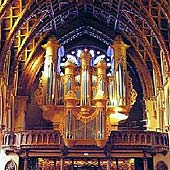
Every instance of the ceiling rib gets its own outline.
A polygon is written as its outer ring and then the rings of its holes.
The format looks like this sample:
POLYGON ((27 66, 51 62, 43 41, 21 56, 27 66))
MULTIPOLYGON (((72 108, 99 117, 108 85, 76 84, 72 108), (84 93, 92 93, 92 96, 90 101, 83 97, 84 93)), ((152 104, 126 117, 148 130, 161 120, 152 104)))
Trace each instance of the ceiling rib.
POLYGON ((166 0, 154 0, 155 3, 159 3, 162 9, 162 10, 170 23, 170 6, 166 0))
POLYGON ((4 46, 2 48, 0 62, 0 71, 3 71, 3 64, 5 60, 6 56, 6 53, 9 49, 11 44, 12 44, 14 37, 18 31, 19 29, 25 21, 29 16, 30 14, 29 15, 29 10, 27 9, 29 9, 32 2, 32 0, 29 0, 29 1, 25 7, 21 14, 18 18, 11 30, 8 37, 7 36, 7 40, 5 42, 4 46))
POLYGON ((137 55, 130 53, 130 57, 133 62, 134 63, 139 74, 140 80, 141 83, 144 91, 144 97, 149 98, 153 96, 154 95, 153 90, 152 80, 149 70, 148 71, 147 66, 145 60, 144 60, 142 55, 141 53, 136 46, 130 37, 131 36, 128 36, 124 31, 123 34, 129 41, 135 50, 136 54, 137 55), (143 69, 140 69, 141 68, 143 69))
POLYGON ((6 11, 12 6, 15 1, 13 0, 5 0, 1 6, 0 7, 0 22, 3 18, 3 16, 4 16, 6 11))
POLYGON ((144 33, 143 32, 138 26, 135 22, 133 18, 127 13, 126 14, 127 16, 131 22, 137 30, 141 36, 143 43, 147 49, 149 53, 150 58, 152 62, 153 67, 157 74, 158 78, 158 85, 160 88, 162 84, 162 80, 161 76, 162 78, 161 74, 159 64, 156 58, 155 54, 148 41, 144 33))
MULTIPOLYGON (((140 4, 142 8, 144 13, 143 16, 144 17, 146 22, 148 23, 150 27, 154 32, 156 34, 157 40, 160 46, 164 53, 165 57, 168 67, 170 69, 170 65, 169 52, 167 48, 163 37, 159 29, 158 28, 157 24, 156 24, 151 15, 143 4, 141 0, 139 0, 139 4, 140 4)), ((170 70, 167 71, 169 72, 170 70)))

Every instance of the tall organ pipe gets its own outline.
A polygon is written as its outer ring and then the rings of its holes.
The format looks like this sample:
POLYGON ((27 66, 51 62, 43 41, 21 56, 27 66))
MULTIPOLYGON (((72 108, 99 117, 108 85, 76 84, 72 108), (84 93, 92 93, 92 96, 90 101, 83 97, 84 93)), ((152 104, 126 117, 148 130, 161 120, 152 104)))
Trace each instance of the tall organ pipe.
POLYGON ((64 68, 65 67, 64 83, 64 93, 66 96, 69 91, 74 91, 74 89, 73 89, 75 84, 74 71, 76 66, 75 65, 75 64, 68 60, 67 59, 67 63, 66 61, 64 68))
POLYGON ((104 60, 102 60, 96 65, 97 71, 97 94, 103 95, 103 97, 106 97, 106 82, 105 84, 106 80, 106 66, 107 68, 106 63, 104 60))
POLYGON ((99 139, 104 139, 105 137, 105 112, 101 109, 99 109, 97 119, 97 133, 96 138, 99 139))
POLYGON ((73 127, 72 122, 72 111, 68 110, 67 112, 66 121, 67 122, 66 125, 66 137, 67 139, 71 139, 73 137, 72 130, 72 125, 73 127))
POLYGON ((55 68, 57 67, 57 51, 59 47, 58 43, 55 37, 53 36, 51 36, 48 40, 46 44, 42 46, 46 51, 44 66, 44 72, 43 72, 45 79, 46 83, 45 81, 46 88, 45 91, 45 97, 46 95, 45 102, 46 100, 45 104, 54 104, 56 99, 55 100, 56 95, 55 91, 56 83, 55 77, 56 78, 55 68))
POLYGON ((81 106, 86 106, 90 105, 91 95, 91 86, 90 81, 91 83, 90 68, 90 61, 91 57, 89 52, 88 50, 84 50, 81 54, 80 56, 81 60, 81 71, 82 69, 81 78, 81 106))
POLYGON ((126 83, 126 75, 127 71, 126 58, 126 51, 129 46, 125 44, 122 40, 121 36, 119 35, 117 36, 116 37, 114 43, 112 46, 114 50, 114 67, 115 71, 114 74, 115 78, 114 100, 116 100, 116 102, 115 103, 119 105, 126 105, 125 98, 126 100, 126 87, 125 89, 126 83))
POLYGON ((97 110, 98 114, 97 117, 97 133, 96 138, 99 139, 104 139, 105 137, 105 120, 106 114, 104 110, 106 103, 107 99, 106 94, 106 66, 107 68, 106 63, 104 60, 102 60, 96 65, 97 71, 97 89, 96 98, 95 96, 97 110))

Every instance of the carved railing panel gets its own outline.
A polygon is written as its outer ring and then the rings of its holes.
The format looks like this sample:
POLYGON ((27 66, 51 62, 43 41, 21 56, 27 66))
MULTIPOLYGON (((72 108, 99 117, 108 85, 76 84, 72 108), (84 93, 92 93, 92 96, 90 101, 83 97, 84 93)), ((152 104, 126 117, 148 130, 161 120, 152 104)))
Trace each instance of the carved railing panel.
POLYGON ((10 132, 5 132, 3 136, 2 145, 4 148, 9 147, 15 148, 34 147, 40 146, 44 148, 45 147, 59 146, 62 142, 62 139, 60 134, 59 131, 50 131, 44 130, 42 131, 34 130, 32 131, 28 131, 10 132))
POLYGON ((116 148, 131 148, 129 147, 153 150, 155 152, 159 152, 168 151, 169 149, 169 143, 168 134, 166 133, 155 132, 143 131, 112 131, 110 136, 109 139, 110 143, 116 148))
MULTIPOLYGON (((155 132, 143 131, 112 131, 110 136, 108 140, 112 146, 112 149, 128 149, 136 149, 147 150, 150 152, 164 152, 169 150, 169 143, 168 134, 166 133, 155 132)), ((39 130, 41 131, 35 130, 30 131, 8 132, 4 132, 3 137, 2 143, 2 147, 5 149, 36 148, 46 149, 55 147, 55 148, 59 147, 64 144, 63 140, 59 131, 49 130, 39 130)), ((76 147, 76 144, 73 146, 76 147)))

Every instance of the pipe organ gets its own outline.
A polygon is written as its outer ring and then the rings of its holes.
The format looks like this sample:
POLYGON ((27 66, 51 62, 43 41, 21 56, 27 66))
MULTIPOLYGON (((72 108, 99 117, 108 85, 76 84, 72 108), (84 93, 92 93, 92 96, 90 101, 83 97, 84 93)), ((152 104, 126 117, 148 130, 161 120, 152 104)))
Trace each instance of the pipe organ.
POLYGON ((115 65, 111 67, 114 69, 111 75, 107 76, 107 65, 104 59, 99 60, 97 63, 93 64, 92 60, 94 60, 87 49, 83 50, 79 58, 77 63, 69 59, 65 62, 63 75, 58 74, 56 70, 57 66, 57 51, 59 47, 57 40, 53 37, 49 39, 47 43, 43 47, 46 51, 43 74, 40 80, 39 85, 34 94, 38 104, 42 109, 44 118, 53 122, 54 128, 58 128, 63 136, 66 146, 72 146, 75 144, 86 144, 86 143, 103 147, 109 135, 109 133, 112 129, 112 125, 118 125, 118 121, 122 118, 116 119, 112 118, 118 113, 127 116, 130 109, 136 100, 137 92, 133 89, 132 80, 127 72, 126 59, 126 51, 128 47, 122 40, 120 36, 117 36, 112 46, 114 50, 114 56, 111 63, 115 65), (114 116, 111 118, 115 120, 111 121, 110 115, 114 116), (80 65, 76 64, 80 62, 80 65), (59 126, 56 126, 57 122, 59 126))

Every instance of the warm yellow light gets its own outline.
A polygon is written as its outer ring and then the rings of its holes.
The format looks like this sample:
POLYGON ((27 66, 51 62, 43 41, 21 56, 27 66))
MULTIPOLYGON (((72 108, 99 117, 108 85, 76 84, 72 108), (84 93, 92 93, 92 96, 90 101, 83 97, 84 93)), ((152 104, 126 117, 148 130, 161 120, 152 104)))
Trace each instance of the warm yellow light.
POLYGON ((50 77, 51 66, 52 60, 51 56, 46 56, 44 64, 44 68, 43 75, 47 76, 45 77, 50 77))
POLYGON ((110 117, 110 120, 111 124, 117 124, 119 121, 124 120, 128 118, 128 116, 118 112, 114 112, 116 113, 111 113, 109 117, 110 117))
POLYGON ((117 106, 117 100, 113 98, 111 99, 110 100, 110 105, 113 106, 117 106))
POLYGON ((98 90, 96 96, 98 98, 103 98, 104 96, 104 91, 102 90, 98 90))

